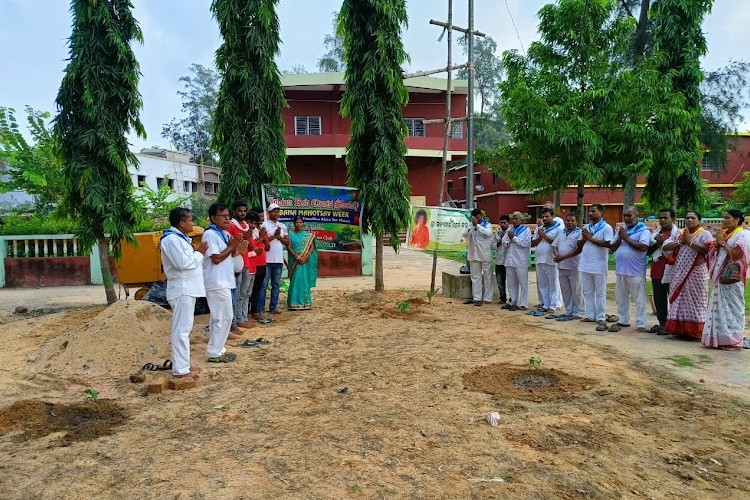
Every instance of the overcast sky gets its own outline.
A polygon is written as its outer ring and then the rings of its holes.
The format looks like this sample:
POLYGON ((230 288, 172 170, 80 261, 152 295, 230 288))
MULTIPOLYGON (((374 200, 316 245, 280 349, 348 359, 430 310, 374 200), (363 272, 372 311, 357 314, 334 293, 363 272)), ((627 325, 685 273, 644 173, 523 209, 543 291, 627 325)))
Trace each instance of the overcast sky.
MULTIPOLYGON (((134 46, 142 71, 140 87, 144 102, 141 118, 148 134, 147 140, 133 139, 134 149, 153 145, 170 146, 160 135, 163 124, 180 115, 180 102, 177 96, 178 79, 193 62, 212 67, 215 52, 221 41, 216 24, 210 13, 210 0, 134 0, 135 15, 143 30, 144 44, 134 46)), ((20 112, 26 104, 38 109, 54 111, 54 102, 68 55, 67 40, 70 34, 71 20, 68 0, 0 0, 0 106, 14 107, 20 112)), ((323 36, 331 31, 332 14, 341 4, 341 0, 279 0, 282 47, 278 60, 280 69, 288 69, 295 65, 304 65, 308 71, 315 71, 318 58, 324 53, 323 36)), ((541 0, 502 0, 475 0, 475 28, 494 37, 499 51, 524 48, 538 37, 536 12, 548 1, 541 0)), ((709 49, 704 61, 705 69, 717 69, 733 59, 750 59, 750 47, 744 39, 750 26, 750 0, 716 0, 713 10, 704 23, 709 49)), ((405 69, 414 70, 437 68, 445 65, 445 42, 437 42, 441 29, 427 23, 431 18, 445 20, 447 13, 447 0, 407 0, 409 26, 403 38, 412 63, 405 69)), ((466 27, 468 0, 455 0, 454 5, 454 24, 466 27)), ((746 116, 742 129, 750 129, 750 116, 746 116)))

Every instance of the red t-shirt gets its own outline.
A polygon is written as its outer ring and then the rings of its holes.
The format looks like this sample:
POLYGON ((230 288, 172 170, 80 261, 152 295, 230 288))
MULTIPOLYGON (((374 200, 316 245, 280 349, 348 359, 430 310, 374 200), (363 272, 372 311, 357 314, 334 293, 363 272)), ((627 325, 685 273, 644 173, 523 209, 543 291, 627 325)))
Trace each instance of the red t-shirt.
MULTIPOLYGON (((664 275, 666 263, 666 258, 663 254, 659 259, 652 262, 651 269, 651 279, 662 279, 664 275)), ((661 230, 660 233, 664 238, 665 240, 671 237, 671 230, 661 230)))
MULTIPOLYGON (((233 238, 239 235, 243 235, 246 230, 249 229, 249 225, 245 222, 238 222, 234 218, 227 229, 227 231, 233 238), (246 229, 242 229, 236 225, 236 223, 245 228, 246 229)), ((243 255, 244 267, 250 269, 250 258, 247 250, 243 255)), ((248 250, 250 250, 250 246, 248 246, 248 250)))

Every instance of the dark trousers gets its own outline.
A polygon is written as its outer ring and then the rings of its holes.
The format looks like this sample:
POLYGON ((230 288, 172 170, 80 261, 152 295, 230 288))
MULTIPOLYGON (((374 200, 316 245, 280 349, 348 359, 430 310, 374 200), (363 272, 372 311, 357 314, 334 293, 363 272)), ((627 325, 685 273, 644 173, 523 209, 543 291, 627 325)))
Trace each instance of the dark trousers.
POLYGON ((499 293, 500 301, 507 302, 506 287, 506 267, 503 265, 496 265, 495 268, 496 279, 498 287, 499 293))
POLYGON ((669 283, 662 284, 660 279, 656 279, 652 278, 653 293, 654 301, 656 308, 656 313, 660 326, 664 327, 667 319, 668 307, 669 283))
POLYGON ((252 292, 250 298, 250 314, 257 314, 259 310, 259 301, 260 291, 263 285, 264 279, 266 272, 266 265, 257 266, 256 270, 255 279, 253 286, 252 292))

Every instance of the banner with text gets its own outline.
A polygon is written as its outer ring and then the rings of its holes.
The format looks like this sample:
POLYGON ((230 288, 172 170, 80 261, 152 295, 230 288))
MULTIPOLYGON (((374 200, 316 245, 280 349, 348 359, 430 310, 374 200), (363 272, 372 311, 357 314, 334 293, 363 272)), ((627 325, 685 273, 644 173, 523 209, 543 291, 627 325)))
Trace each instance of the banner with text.
POLYGON ((345 187, 304 185, 282 185, 264 184, 262 188, 263 204, 266 208, 271 202, 280 205, 280 221, 286 224, 290 230, 293 229, 293 219, 298 215, 302 217, 306 227, 316 235, 316 246, 319 251, 361 252, 361 230, 360 221, 362 206, 358 199, 358 189, 345 187))
POLYGON ((461 241, 464 230, 469 226, 471 219, 470 210, 439 207, 411 206, 411 212, 409 228, 407 235, 407 248, 444 251, 465 251, 466 245, 461 241))

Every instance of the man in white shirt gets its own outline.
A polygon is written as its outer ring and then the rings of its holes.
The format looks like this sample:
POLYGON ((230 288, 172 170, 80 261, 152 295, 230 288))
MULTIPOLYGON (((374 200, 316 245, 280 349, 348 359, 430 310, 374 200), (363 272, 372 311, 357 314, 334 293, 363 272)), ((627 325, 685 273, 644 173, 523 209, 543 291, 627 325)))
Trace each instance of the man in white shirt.
POLYGON ((562 224, 554 221, 554 211, 550 208, 543 208, 542 213, 542 226, 536 228, 531 245, 536 247, 535 261, 537 278, 537 284, 542 300, 542 310, 550 314, 554 314, 556 309, 561 307, 561 298, 558 293, 560 285, 557 265, 553 259, 552 243, 556 237, 563 229, 562 224))
POLYGON ((481 306, 483 301, 491 304, 494 290, 492 283, 492 250, 491 246, 492 234, 491 224, 484 218, 480 209, 474 209, 471 213, 471 224, 462 235, 467 243, 467 258, 470 268, 472 287, 472 300, 467 300, 464 304, 472 304, 476 306, 481 306))
POLYGON ((566 217, 566 227, 558 233, 552 245, 555 263, 557 262, 562 297, 565 306, 566 314, 557 320, 564 321, 583 318, 584 312, 584 301, 579 270, 580 256, 582 249, 579 244, 582 239, 582 233, 578 225, 577 215, 572 212, 566 217))
POLYGON ((222 363, 233 362, 236 358, 236 354, 226 352, 225 343, 229 336, 233 317, 232 297, 231 291, 236 285, 234 275, 233 257, 236 252, 241 253, 247 250, 247 241, 240 236, 232 238, 226 230, 230 223, 229 211, 224 204, 214 203, 209 208, 209 215, 211 223, 202 236, 202 241, 209 245, 203 260, 203 273, 207 299, 210 311, 209 330, 210 336, 206 351, 209 362, 222 363))
POLYGON ((531 245, 531 231, 522 223, 523 219, 522 213, 517 211, 511 214, 511 226, 501 241, 506 248, 506 269, 509 295, 511 299, 511 305, 507 308, 511 310, 527 310, 528 302, 528 261, 531 245))
POLYGON ((505 265, 507 249, 502 243, 503 238, 508 229, 510 222, 510 217, 504 214, 499 217, 499 226, 492 240, 496 247, 496 259, 495 274, 499 292, 500 304, 504 305, 507 304, 506 281, 506 269, 505 265))
POLYGON ((171 210, 169 216, 171 227, 163 232, 160 243, 162 266, 167 279, 166 298, 172 310, 171 341, 173 376, 177 378, 189 377, 197 378, 200 368, 190 366, 190 347, 189 338, 194 322, 194 313, 196 298, 206 296, 202 268, 202 264, 208 245, 204 243, 195 251, 188 235, 194 228, 192 212, 188 209, 179 207, 171 210))
POLYGON ((630 297, 632 297, 636 307, 636 321, 637 331, 646 332, 646 305, 645 300, 646 294, 645 281, 647 257, 647 253, 651 239, 651 234, 646 225, 638 220, 638 213, 636 207, 627 207, 623 213, 624 225, 619 228, 613 239, 610 250, 615 251, 616 277, 616 288, 615 292, 617 308, 618 321, 608 329, 612 332, 617 332, 623 327, 630 327, 630 297))
POLYGON ((586 316, 581 322, 597 322, 596 331, 607 331, 605 311, 606 305, 606 292, 609 254, 609 247, 613 238, 613 228, 603 219, 604 207, 600 204, 592 204, 588 212, 590 223, 583 227, 581 241, 582 249, 579 267, 581 274, 582 285, 585 302, 586 316))
POLYGON ((279 221, 280 211, 279 205, 275 203, 271 203, 267 209, 267 216, 261 227, 264 228, 270 242, 269 250, 266 253, 266 272, 263 283, 259 293, 259 314, 262 315, 265 310, 266 297, 269 281, 271 284, 271 295, 269 305, 269 312, 275 314, 280 314, 281 312, 278 308, 278 303, 279 291, 283 266, 283 248, 289 244, 288 230, 286 225, 279 221))

